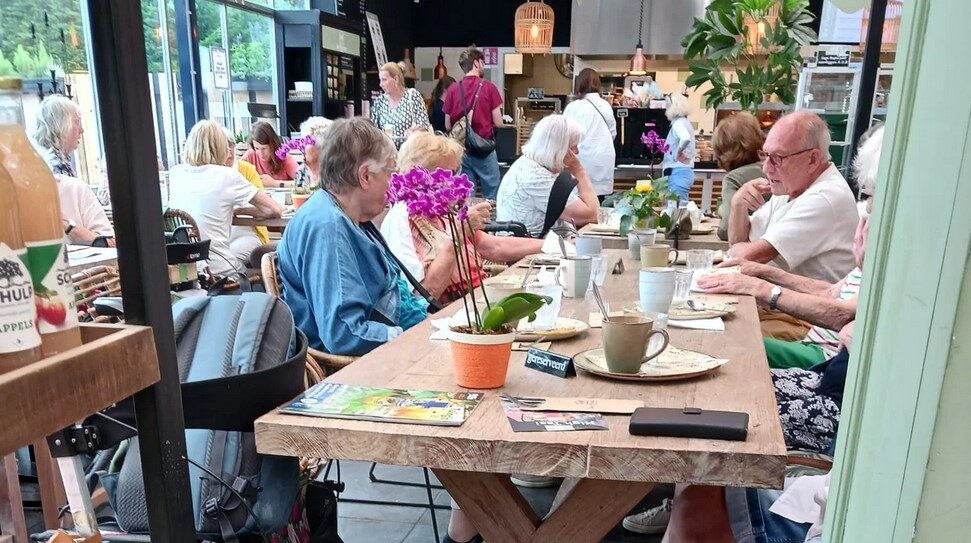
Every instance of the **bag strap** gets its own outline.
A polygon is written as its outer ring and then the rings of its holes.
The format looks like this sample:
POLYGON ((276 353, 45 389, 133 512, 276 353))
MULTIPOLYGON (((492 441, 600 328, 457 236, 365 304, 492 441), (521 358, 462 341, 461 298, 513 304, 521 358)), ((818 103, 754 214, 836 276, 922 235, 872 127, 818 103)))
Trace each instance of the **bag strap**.
POLYGON ((602 119, 607 129, 609 135, 609 124, 606 118, 596 105, 592 101, 587 98, 583 99, 588 102, 595 110, 602 119))
POLYGON ((444 307, 435 297, 431 295, 411 273, 390 249, 380 232, 371 221, 362 224, 362 228, 369 237, 380 244, 384 249, 387 255, 394 261, 396 265, 405 276, 414 289, 429 303, 429 313, 435 313, 444 307))
POLYGON ((543 230, 540 237, 545 237, 549 231, 562 214, 566 206, 569 196, 577 185, 577 183, 573 176, 567 171, 563 171, 558 175, 553 184, 548 200, 546 213, 543 230))

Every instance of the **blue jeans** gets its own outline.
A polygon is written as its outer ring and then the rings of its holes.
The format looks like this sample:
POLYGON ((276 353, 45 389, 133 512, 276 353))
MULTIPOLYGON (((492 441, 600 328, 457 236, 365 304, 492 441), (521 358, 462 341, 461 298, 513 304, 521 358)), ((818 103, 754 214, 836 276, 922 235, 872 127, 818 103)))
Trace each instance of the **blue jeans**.
POLYGON ((484 198, 494 200, 495 201, 500 182, 500 175, 497 155, 494 150, 487 156, 483 158, 474 157, 466 152, 462 162, 462 173, 467 175, 471 181, 480 187, 484 198))
POLYGON ((693 169, 689 167, 674 167, 668 175, 668 189, 672 192, 678 195, 681 201, 687 202, 689 198, 689 191, 695 180, 693 169))
POLYGON ((739 543, 803 543, 810 525, 797 523, 769 511, 770 507, 782 492, 777 490, 727 487, 725 491, 727 509, 734 536, 739 543))

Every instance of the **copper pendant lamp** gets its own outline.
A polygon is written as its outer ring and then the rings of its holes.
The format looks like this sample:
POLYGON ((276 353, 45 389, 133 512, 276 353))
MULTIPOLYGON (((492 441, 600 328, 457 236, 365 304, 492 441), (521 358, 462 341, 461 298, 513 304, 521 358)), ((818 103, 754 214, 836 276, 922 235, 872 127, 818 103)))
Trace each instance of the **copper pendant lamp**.
POLYGON ((630 65, 629 75, 633 75, 637 76, 642 75, 646 75, 647 71, 647 60, 643 52, 642 36, 644 1, 641 0, 640 7, 640 13, 638 31, 638 41, 630 65))
POLYGON ((442 52, 442 48, 441 46, 437 61, 437 64, 434 69, 434 79, 441 79, 447 75, 447 69, 444 63, 444 60, 442 52))

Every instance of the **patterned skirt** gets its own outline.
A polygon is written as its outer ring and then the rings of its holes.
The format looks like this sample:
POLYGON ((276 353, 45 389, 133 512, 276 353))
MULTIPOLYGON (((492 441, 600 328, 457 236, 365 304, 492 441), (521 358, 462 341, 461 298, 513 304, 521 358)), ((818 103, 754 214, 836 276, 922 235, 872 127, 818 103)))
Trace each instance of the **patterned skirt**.
POLYGON ((841 408, 829 396, 816 393, 821 379, 821 373, 797 368, 771 370, 782 427, 787 448, 802 449, 822 453, 827 451, 836 435, 841 408))

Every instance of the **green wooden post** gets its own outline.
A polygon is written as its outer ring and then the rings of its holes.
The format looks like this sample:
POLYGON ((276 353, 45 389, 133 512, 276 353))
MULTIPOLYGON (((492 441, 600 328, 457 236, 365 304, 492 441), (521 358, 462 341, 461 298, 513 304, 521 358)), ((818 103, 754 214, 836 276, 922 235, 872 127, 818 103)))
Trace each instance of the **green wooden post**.
POLYGON ((903 542, 913 540, 922 491, 928 459, 967 261, 971 240, 971 142, 971 72, 954 60, 971 46, 971 34, 957 22, 971 20, 971 3, 961 0, 920 0, 905 3, 878 188, 874 221, 868 244, 863 289, 842 417, 836 464, 827 511, 826 542, 903 542))

